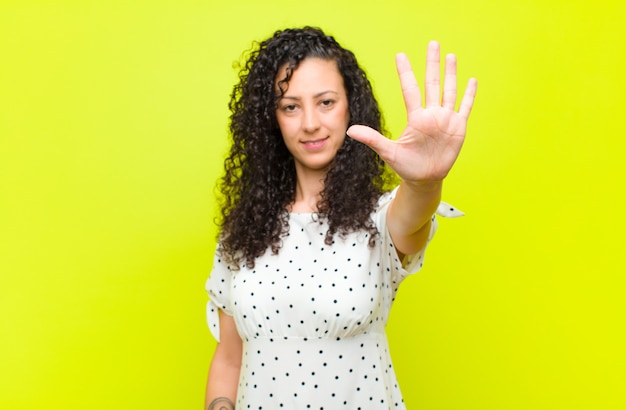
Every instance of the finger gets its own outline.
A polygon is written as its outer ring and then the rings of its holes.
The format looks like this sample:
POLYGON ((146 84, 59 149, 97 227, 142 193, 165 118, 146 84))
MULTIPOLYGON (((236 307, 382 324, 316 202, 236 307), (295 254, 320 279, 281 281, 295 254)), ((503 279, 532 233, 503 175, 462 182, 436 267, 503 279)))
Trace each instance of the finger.
POLYGON ((431 41, 428 46, 426 63, 425 86, 425 93, 426 107, 440 105, 440 48, 439 43, 435 41, 431 41))
POLYGON ((372 128, 364 125, 353 125, 347 129, 347 135, 352 138, 368 146, 380 155, 383 160, 389 159, 393 150, 393 142, 372 128))
POLYGON ((408 114, 409 113, 417 109, 421 108, 421 94, 411 66, 407 56, 404 53, 396 54, 396 66, 400 82, 405 105, 408 114))
POLYGON ((455 109, 456 100, 457 96, 457 89, 456 66, 457 65, 456 56, 452 54, 448 54, 446 57, 444 80, 442 103, 443 107, 453 110, 455 109))
POLYGON ((470 114, 474 101, 477 89, 477 80, 474 78, 469 78, 467 86, 464 95, 459 108, 459 114, 467 120, 470 114))

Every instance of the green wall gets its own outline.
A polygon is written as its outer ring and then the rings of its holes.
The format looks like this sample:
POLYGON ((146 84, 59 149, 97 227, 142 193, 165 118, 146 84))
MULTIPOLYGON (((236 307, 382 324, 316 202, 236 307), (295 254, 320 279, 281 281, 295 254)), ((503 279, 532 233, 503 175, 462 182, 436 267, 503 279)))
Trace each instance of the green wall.
POLYGON ((220 2, 184 0, 92 1, 0 1, 0 409, 201 409, 205 379, 214 343, 204 322, 204 281, 209 274, 215 234, 213 189, 226 148, 227 104, 236 76, 233 64, 254 39, 263 39, 280 27, 309 24, 321 26, 356 53, 371 78, 391 132, 397 135, 404 126, 404 109, 394 66, 394 54, 406 50, 421 81, 427 41, 439 39, 443 51, 458 54, 461 85, 471 76, 479 78, 479 89, 463 152, 445 187, 444 198, 467 213, 463 219, 443 220, 423 271, 403 284, 388 329, 396 368, 409 410, 626 409, 625 265, 623 249, 624 215, 626 72, 626 2, 533 0, 495 1, 262 1, 220 2))

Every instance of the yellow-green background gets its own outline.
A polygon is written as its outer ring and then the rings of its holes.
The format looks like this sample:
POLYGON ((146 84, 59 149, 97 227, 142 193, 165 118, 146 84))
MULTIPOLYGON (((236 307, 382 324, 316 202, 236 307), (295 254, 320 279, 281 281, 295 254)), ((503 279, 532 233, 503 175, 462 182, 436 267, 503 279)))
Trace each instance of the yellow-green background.
POLYGON ((443 221, 424 270, 403 285, 388 328, 396 367, 409 409, 626 409, 626 290, 624 252, 625 212, 623 198, 626 155, 626 3, 622 1, 536 0, 490 1, 254 1, 144 0, 140 1, 1 1, 0 17, 0 409, 201 409, 206 372, 214 346, 204 320, 204 282, 209 273, 214 245, 214 185, 226 147, 227 101, 236 78, 233 63, 254 39, 263 39, 282 26, 319 24, 356 53, 371 78, 393 134, 403 128, 404 113, 393 61, 396 52, 407 51, 421 80, 426 45, 429 39, 440 39, 443 52, 457 52, 461 82, 478 76, 479 90, 464 151, 446 185, 444 198, 468 213, 463 219, 443 221))

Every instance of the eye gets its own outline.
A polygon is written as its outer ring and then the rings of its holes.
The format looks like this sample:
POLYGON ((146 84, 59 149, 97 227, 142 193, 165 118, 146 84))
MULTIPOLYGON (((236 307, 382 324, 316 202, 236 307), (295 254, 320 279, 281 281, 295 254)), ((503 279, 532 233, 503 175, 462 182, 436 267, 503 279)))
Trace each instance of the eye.
POLYGON ((326 108, 329 108, 333 106, 335 102, 334 100, 330 99, 325 99, 321 101, 320 100, 320 105, 326 108))
POLYGON ((286 104, 288 105, 283 105, 281 108, 282 111, 287 113, 294 112, 296 109, 297 108, 295 104, 286 104))

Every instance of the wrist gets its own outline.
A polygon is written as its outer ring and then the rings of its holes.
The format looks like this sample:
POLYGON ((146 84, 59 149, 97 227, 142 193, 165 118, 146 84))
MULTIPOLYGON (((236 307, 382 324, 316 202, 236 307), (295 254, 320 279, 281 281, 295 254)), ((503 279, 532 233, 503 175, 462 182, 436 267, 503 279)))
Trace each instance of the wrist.
POLYGON ((400 184, 409 189, 413 192, 418 193, 431 193, 442 189, 443 181, 439 180, 440 181, 412 181, 402 180, 400 184))

